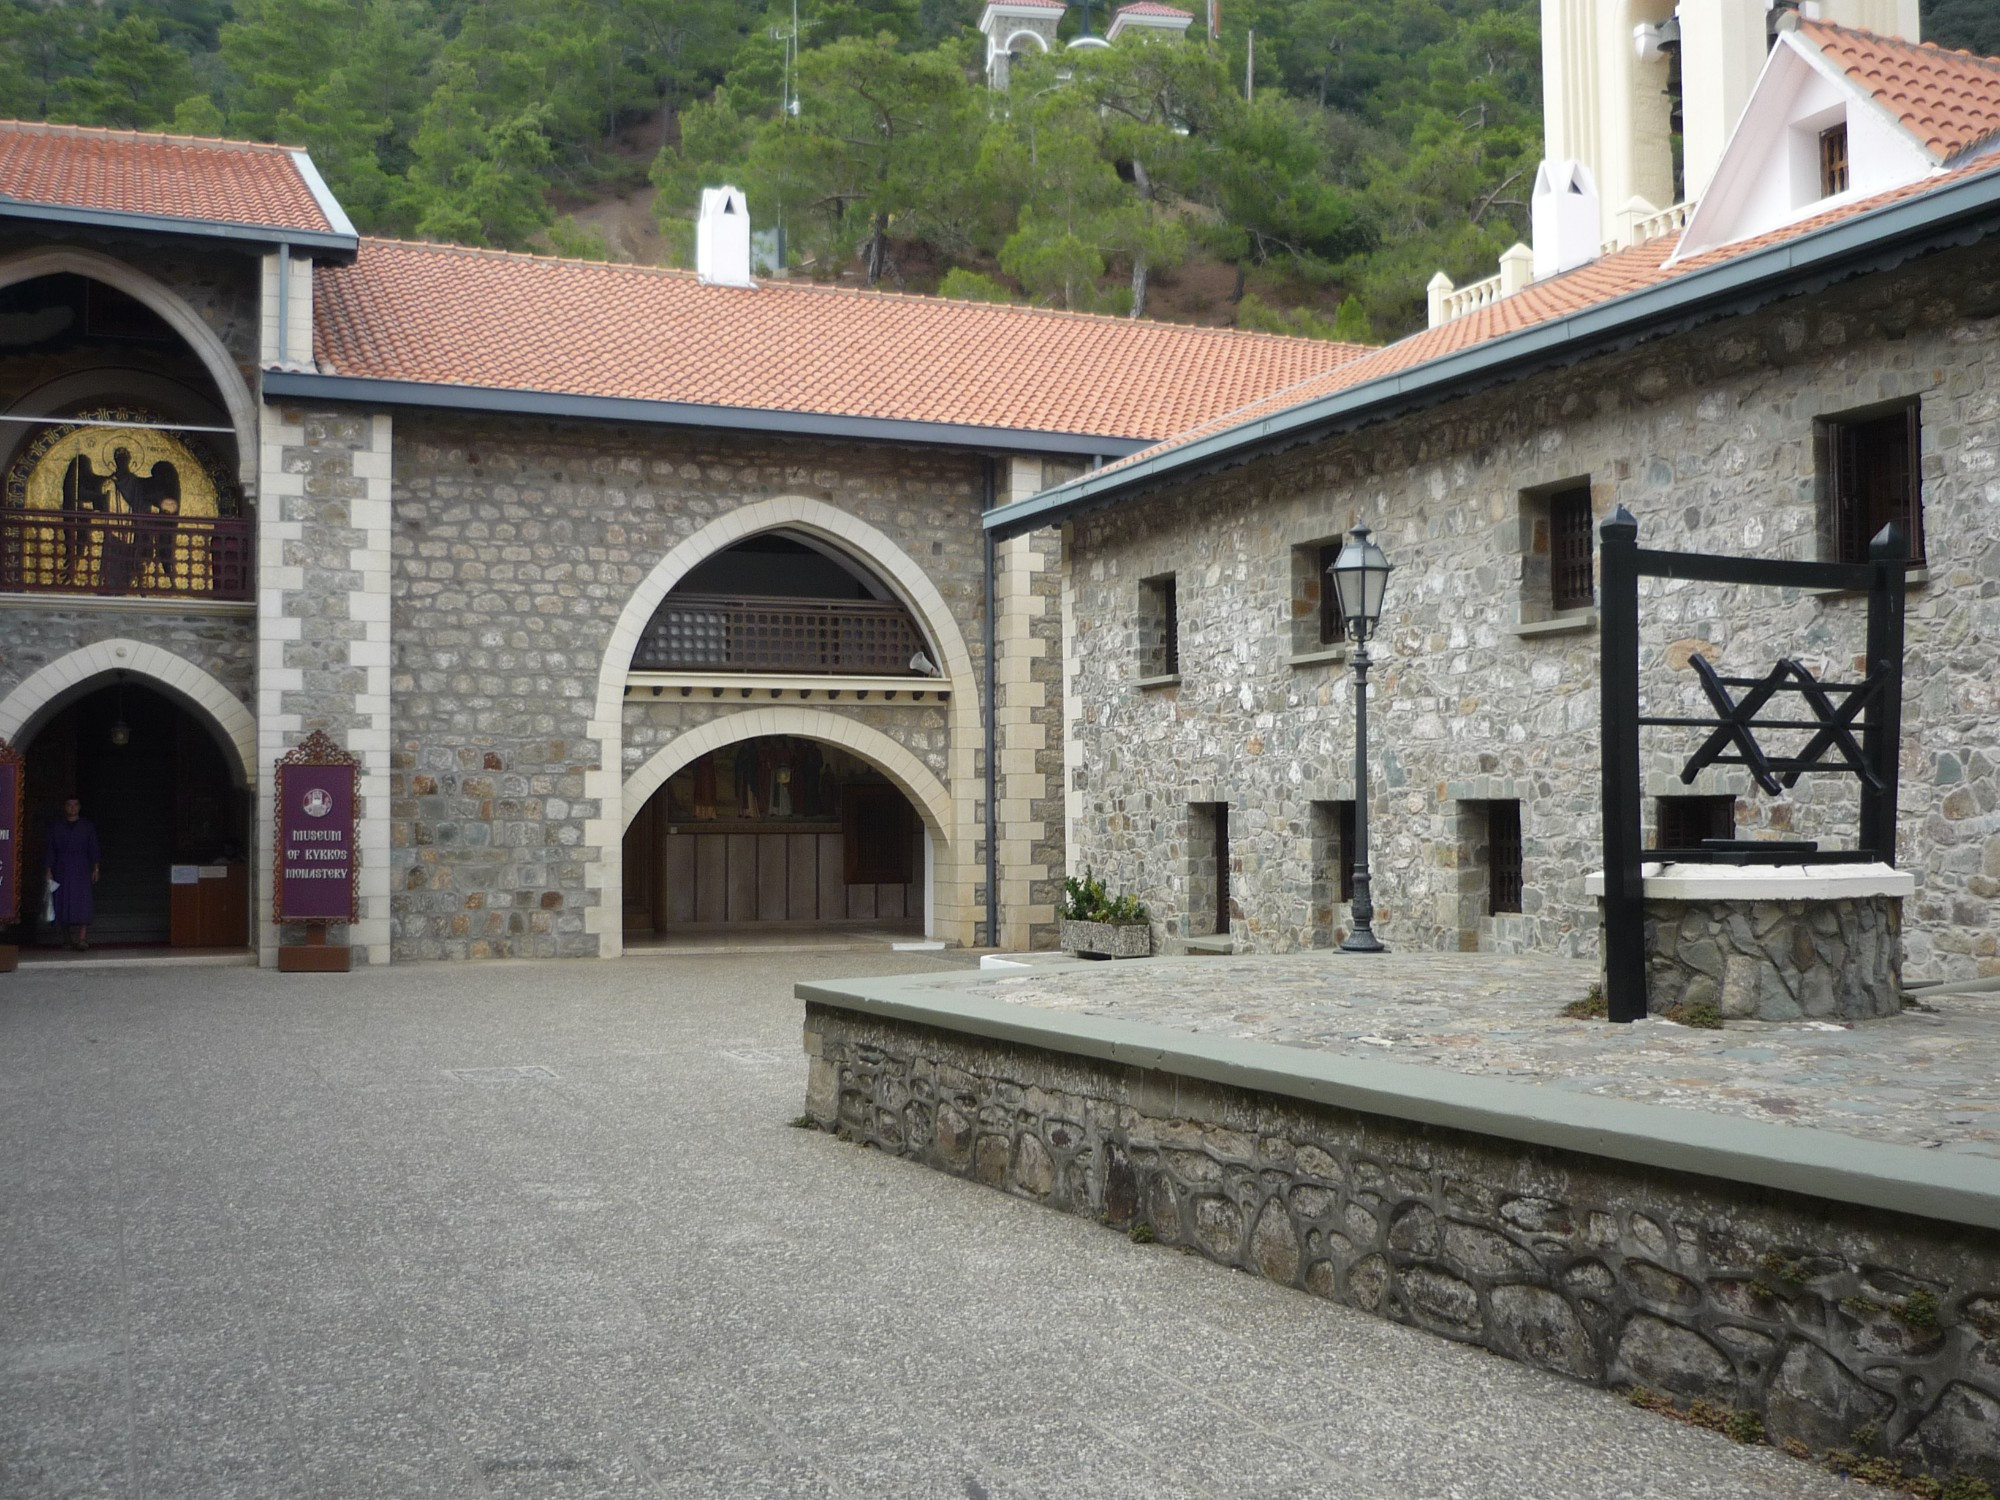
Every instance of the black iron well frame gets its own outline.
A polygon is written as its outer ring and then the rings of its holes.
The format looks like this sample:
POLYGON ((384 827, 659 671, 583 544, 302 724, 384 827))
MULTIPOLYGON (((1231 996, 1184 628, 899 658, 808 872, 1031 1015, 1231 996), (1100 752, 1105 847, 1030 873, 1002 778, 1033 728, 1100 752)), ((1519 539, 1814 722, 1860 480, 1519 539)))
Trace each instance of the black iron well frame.
POLYGON ((1794 784, 1803 773, 1822 771, 1856 774, 1860 782, 1860 827, 1856 850, 1827 852, 1800 845, 1769 846, 1786 863, 1880 862, 1892 866, 1896 859, 1898 769, 1904 648, 1907 542, 1893 524, 1872 539, 1866 564, 1777 560, 1640 549, 1637 519, 1622 506, 1600 527, 1600 705, 1605 996, 1611 1021, 1632 1022, 1647 1015, 1643 864, 1649 859, 1683 861, 1754 858, 1753 849, 1645 850, 1642 835, 1639 730, 1644 727, 1708 728, 1711 734, 1682 773, 1687 782, 1706 764, 1744 764, 1766 790, 1794 784), (1764 679, 1703 675, 1719 711, 1715 719, 1640 715, 1638 584, 1642 576, 1763 587, 1850 591, 1867 595, 1866 671, 1860 683, 1818 683, 1797 662, 1783 661, 1764 679), (1793 756, 1766 756, 1755 743, 1755 729, 1816 730, 1804 750, 1793 756), (1811 720, 1758 718, 1765 703, 1779 692, 1805 696, 1820 716, 1811 720), (1834 764, 1821 763, 1826 749, 1854 745, 1849 727, 1857 715, 1861 722, 1858 762, 1849 752, 1834 764), (1726 688, 1749 688, 1741 703, 1727 704, 1726 688))

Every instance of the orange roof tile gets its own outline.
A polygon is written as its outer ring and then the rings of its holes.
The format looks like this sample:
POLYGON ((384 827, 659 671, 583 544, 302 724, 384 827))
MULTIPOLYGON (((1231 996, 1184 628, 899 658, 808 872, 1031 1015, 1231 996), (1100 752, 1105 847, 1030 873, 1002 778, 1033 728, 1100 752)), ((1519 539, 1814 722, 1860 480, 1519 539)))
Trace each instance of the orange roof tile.
POLYGON ((0 199, 52 207, 159 216, 322 234, 343 232, 347 226, 332 223, 290 148, 252 143, 0 120, 0 199))
POLYGON ((1260 399, 1095 471, 1091 478, 1157 458, 1172 451, 1347 390, 1351 390, 1508 335, 1571 316, 1630 293, 1657 286, 1906 199, 1923 196, 1943 186, 2000 171, 2000 162, 1986 160, 1924 179, 1757 236, 1677 260, 1670 259, 1678 240, 1669 235, 1601 258, 1486 305, 1465 316, 1415 334, 1260 399))
POLYGON ((1146 440, 1163 438, 1370 352, 1364 346, 985 303, 831 288, 804 282, 770 281, 749 289, 704 284, 688 272, 364 238, 354 265, 317 270, 315 351, 328 373, 402 381, 1146 440))
POLYGON ((1136 16, 1159 16, 1191 20, 1193 13, 1151 0, 1136 0, 1136 3, 1124 5, 1117 8, 1116 14, 1136 16))
POLYGON ((1939 162, 1949 162, 2000 133, 2000 60, 1813 21, 1801 22, 1798 32, 1917 138, 1939 162))

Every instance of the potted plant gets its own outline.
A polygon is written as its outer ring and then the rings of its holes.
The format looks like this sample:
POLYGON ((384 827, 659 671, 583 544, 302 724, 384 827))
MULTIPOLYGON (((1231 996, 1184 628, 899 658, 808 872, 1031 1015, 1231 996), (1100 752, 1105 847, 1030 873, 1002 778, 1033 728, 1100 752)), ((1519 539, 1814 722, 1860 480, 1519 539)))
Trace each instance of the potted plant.
POLYGON ((1104 885, 1088 868, 1084 878, 1066 877, 1061 915, 1061 947, 1069 953, 1116 958, 1143 957, 1150 955, 1151 933, 1146 906, 1130 893, 1111 899, 1104 885))

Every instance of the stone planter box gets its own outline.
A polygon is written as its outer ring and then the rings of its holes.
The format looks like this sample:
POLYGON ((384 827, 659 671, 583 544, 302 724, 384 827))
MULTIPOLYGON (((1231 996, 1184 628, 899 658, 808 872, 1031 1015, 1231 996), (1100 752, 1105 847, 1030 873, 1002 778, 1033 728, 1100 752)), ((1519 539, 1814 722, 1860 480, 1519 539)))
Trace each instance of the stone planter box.
POLYGON ((1151 927, 1146 923, 1117 924, 1063 920, 1060 925, 1060 942, 1064 951, 1081 955, 1097 955, 1112 958, 1137 958, 1149 956, 1151 951, 1151 927))

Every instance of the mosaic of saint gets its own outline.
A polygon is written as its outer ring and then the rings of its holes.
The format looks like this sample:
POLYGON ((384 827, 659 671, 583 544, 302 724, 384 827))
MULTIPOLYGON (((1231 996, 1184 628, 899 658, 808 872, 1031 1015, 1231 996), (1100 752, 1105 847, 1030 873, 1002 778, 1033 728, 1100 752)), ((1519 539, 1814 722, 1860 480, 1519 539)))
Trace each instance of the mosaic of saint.
POLYGON ((37 433, 10 465, 1 484, 7 515, 5 587, 147 594, 235 593, 247 561, 247 539, 225 524, 241 513, 240 492, 212 453, 190 436, 162 428, 150 414, 123 408, 87 412, 37 433))

